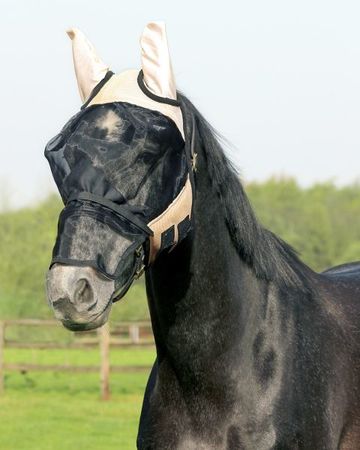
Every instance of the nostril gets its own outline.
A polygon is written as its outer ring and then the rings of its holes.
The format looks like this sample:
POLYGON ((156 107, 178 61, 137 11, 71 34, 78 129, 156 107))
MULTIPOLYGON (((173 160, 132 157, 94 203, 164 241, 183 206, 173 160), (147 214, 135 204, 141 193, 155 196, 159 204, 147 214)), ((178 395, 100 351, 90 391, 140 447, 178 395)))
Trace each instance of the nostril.
POLYGON ((68 317, 68 316, 71 317, 72 307, 71 303, 67 297, 62 297, 55 300, 51 303, 55 313, 55 317, 61 320, 68 317))
POLYGON ((59 299, 52 301, 52 306, 57 309, 59 309, 63 307, 69 300, 66 298, 59 298, 59 299))
POLYGON ((83 278, 77 281, 74 293, 74 300, 75 304, 83 304, 89 306, 93 304, 94 302, 94 294, 90 284, 87 279, 83 278))

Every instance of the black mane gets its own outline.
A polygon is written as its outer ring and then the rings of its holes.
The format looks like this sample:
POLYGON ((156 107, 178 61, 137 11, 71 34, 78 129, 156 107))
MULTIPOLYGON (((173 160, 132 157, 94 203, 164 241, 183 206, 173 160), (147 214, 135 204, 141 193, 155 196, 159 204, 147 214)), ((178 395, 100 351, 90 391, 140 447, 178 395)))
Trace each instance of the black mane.
POLYGON ((216 131, 207 121, 186 96, 179 92, 178 97, 183 107, 186 134, 190 129, 194 117, 197 128, 195 148, 202 147, 207 163, 207 167, 213 186, 219 197, 223 206, 226 224, 233 243, 243 261, 253 269, 258 278, 273 282, 281 288, 291 288, 303 291, 309 292, 309 288, 306 273, 310 270, 299 258, 296 251, 292 247, 270 231, 264 228, 257 219, 246 194, 240 181, 239 173, 226 156, 220 142, 220 137, 216 131))

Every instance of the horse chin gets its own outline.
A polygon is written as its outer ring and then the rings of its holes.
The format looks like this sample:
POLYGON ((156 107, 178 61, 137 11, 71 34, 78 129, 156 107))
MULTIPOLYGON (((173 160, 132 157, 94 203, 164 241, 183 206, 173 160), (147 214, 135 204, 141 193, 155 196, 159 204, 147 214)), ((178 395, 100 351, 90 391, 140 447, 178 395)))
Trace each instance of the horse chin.
POLYGON ((60 319, 60 320, 64 327, 71 331, 87 331, 96 329, 100 327, 106 323, 108 319, 111 309, 111 301, 108 307, 98 316, 92 320, 88 321, 77 320, 65 319, 60 319))

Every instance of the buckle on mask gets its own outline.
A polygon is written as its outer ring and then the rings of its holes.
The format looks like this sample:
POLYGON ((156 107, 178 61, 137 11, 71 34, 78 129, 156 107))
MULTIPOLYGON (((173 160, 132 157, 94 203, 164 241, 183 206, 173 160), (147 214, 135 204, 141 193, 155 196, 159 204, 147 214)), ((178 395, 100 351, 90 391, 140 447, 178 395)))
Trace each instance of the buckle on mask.
POLYGON ((128 291, 134 280, 139 278, 144 272, 146 267, 145 262, 145 254, 144 249, 142 244, 134 251, 135 257, 135 261, 134 268, 129 278, 124 286, 115 291, 112 297, 112 302, 114 303, 122 299, 128 291))
POLYGON ((141 264, 136 270, 134 277, 134 279, 137 279, 141 277, 144 272, 146 267, 145 262, 145 254, 143 248, 143 247, 141 244, 135 251, 135 256, 140 259, 140 264, 141 264))

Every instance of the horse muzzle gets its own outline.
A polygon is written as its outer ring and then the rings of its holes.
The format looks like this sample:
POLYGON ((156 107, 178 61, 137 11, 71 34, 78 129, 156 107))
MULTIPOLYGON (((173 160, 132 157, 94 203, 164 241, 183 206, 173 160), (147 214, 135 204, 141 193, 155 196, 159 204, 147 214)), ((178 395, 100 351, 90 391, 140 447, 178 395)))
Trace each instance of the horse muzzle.
POLYGON ((48 302, 53 309, 56 318, 61 321, 66 328, 73 330, 87 330, 97 328, 105 323, 110 313, 112 302, 112 295, 114 291, 114 281, 106 279, 97 273, 97 271, 90 267, 82 267, 58 264, 54 264, 47 274, 46 285, 48 302))

